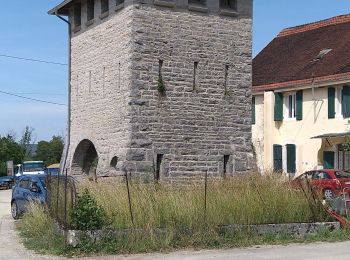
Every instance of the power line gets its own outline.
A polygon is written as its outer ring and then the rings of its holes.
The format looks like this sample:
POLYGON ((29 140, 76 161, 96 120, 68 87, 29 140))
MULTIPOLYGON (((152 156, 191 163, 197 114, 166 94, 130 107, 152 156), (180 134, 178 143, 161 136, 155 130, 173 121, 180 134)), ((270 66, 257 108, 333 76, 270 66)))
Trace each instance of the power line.
POLYGON ((27 97, 19 95, 16 94, 3 91, 0 90, 0 93, 7 95, 14 96, 16 97, 25 99, 38 102, 50 104, 64 106, 66 106, 66 104, 59 103, 48 101, 37 99, 27 97))
POLYGON ((65 66, 67 66, 67 64, 63 63, 56 62, 43 60, 29 58, 14 56, 2 54, 0 54, 0 57, 2 57, 14 59, 29 61, 34 62, 49 64, 65 66))

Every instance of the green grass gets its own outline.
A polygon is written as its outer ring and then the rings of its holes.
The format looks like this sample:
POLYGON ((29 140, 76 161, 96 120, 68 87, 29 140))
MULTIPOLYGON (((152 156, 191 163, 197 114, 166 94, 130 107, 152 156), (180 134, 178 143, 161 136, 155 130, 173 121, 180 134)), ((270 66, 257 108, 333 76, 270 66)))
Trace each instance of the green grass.
MULTIPOLYGON (((332 231, 326 231, 300 238, 285 234, 259 235, 249 231, 229 232, 224 232, 217 226, 235 224, 256 224, 326 221, 330 219, 320 207, 318 203, 314 203, 309 192, 304 193, 300 190, 292 188, 289 184, 273 176, 262 177, 258 175, 251 175, 233 178, 222 181, 216 180, 208 180, 207 204, 206 215, 204 208, 204 183, 200 182, 183 185, 157 184, 143 184, 132 181, 130 188, 131 198, 131 206, 134 219, 135 228, 144 230, 144 232, 132 232, 117 238, 105 237, 95 243, 83 237, 82 242, 75 248, 64 245, 64 240, 62 235, 55 232, 53 221, 41 207, 35 207, 20 221, 19 229, 26 246, 39 252, 70 255, 132 253, 163 251, 169 251, 179 249, 189 249, 245 247, 253 245, 274 244, 284 244, 294 242, 341 241, 350 239, 350 232, 346 230, 332 231), (159 228, 166 228, 167 232, 163 233, 155 232, 159 228)), ((106 213, 103 229, 133 229, 130 215, 127 191, 125 183, 94 183, 88 182, 79 184, 78 191, 89 190, 106 213)))

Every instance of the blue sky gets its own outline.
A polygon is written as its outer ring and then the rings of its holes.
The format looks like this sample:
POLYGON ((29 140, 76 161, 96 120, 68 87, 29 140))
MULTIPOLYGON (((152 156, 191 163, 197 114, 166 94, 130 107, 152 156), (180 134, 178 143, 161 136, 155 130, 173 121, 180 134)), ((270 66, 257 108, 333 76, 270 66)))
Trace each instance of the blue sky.
MULTIPOLYGON (((15 1, 3 1, 2 8, 0 36, 0 91, 15 93, 32 98, 40 99, 60 103, 67 103, 67 67, 63 66, 37 63, 6 58, 1 55, 17 56, 63 63, 67 63, 67 29, 65 24, 55 17, 46 14, 49 9, 61 2, 61 0, 39 1, 19 0, 15 1)), ((263 48, 284 28, 315 21, 350 12, 350 1, 338 0, 296 0, 292 1, 270 0, 254 0, 253 52, 254 56, 263 48)), ((52 135, 65 134, 67 107, 30 101, 5 95, 0 93, 0 136, 9 132, 16 132, 18 139, 26 125, 32 126, 35 130, 37 140, 50 139, 52 135)))

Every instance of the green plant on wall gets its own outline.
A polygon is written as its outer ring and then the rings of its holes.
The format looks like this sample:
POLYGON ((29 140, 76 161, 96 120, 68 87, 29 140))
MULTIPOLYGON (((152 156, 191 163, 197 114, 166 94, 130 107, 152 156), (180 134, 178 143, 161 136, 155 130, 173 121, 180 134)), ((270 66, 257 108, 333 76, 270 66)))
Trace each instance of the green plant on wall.
POLYGON ((348 132, 345 136, 344 141, 342 145, 342 149, 345 151, 350 151, 350 132, 348 132))
POLYGON ((162 75, 159 75, 157 88, 159 93, 162 95, 164 95, 166 90, 164 81, 163 80, 162 75))

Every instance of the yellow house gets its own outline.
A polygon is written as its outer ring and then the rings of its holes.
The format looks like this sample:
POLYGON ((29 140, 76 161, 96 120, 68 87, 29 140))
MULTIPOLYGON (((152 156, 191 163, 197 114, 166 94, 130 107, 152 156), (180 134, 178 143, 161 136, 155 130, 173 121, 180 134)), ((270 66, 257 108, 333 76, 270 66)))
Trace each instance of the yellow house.
POLYGON ((350 153, 346 150, 347 134, 349 130, 350 108, 350 15, 344 15, 321 21, 290 28, 284 30, 262 51, 253 59, 253 113, 252 138, 257 160, 258 169, 263 173, 274 171, 284 172, 291 176, 300 174, 306 171, 321 168, 350 169, 350 153))

